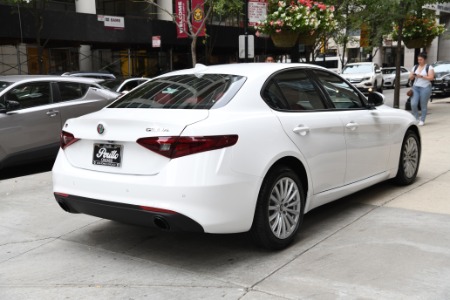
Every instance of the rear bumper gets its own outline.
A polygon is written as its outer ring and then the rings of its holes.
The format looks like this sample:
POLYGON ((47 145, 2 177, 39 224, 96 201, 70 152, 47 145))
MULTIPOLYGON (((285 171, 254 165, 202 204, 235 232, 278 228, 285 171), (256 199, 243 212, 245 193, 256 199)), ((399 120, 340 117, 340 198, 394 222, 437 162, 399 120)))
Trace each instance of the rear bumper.
POLYGON ((181 214, 175 212, 151 210, 140 206, 93 199, 70 195, 64 195, 56 193, 54 195, 56 200, 63 210, 72 213, 82 213, 106 219, 147 227, 152 227, 164 230, 174 231, 204 232, 201 225, 189 218, 181 214))
MULTIPOLYGON (((169 223, 171 230, 198 231, 209 233, 233 233, 249 231, 252 223, 257 199, 262 178, 232 171, 227 164, 217 165, 210 162, 217 161, 217 157, 199 156, 197 160, 179 158, 172 160, 158 175, 129 175, 100 172, 73 167, 61 151, 53 167, 53 190, 57 195, 57 201, 69 211, 78 212, 127 223, 153 227, 155 223, 155 217, 164 217, 169 223), (159 211, 172 211, 172 215, 162 215, 158 212, 146 211, 143 207, 155 208, 159 211), (69 195, 67 198, 60 195, 69 195)), ((220 156, 222 152, 218 151, 208 155, 220 156)))

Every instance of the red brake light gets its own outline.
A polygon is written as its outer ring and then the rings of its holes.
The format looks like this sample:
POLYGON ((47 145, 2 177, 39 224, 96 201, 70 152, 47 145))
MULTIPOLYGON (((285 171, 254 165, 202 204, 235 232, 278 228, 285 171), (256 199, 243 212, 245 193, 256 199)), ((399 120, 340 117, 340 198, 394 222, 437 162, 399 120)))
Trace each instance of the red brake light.
POLYGON ((78 141, 79 139, 74 137, 74 135, 70 133, 63 131, 62 130, 60 137, 60 146, 63 150, 72 144, 78 141))
POLYGON ((138 144, 154 152, 169 158, 176 158, 197 153, 225 148, 236 144, 239 135, 222 135, 220 136, 208 136, 186 137, 156 137, 142 138, 137 140, 138 144))
POLYGON ((175 211, 159 208, 144 206, 140 206, 141 209, 147 211, 159 213, 176 214, 178 214, 175 211))

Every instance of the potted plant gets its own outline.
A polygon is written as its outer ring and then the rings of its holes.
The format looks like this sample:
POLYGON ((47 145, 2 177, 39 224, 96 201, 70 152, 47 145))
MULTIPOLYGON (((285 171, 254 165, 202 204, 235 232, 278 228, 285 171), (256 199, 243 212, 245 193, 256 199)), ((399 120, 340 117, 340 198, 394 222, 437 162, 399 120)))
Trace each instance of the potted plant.
POLYGON ((320 2, 309 0, 297 0, 287 1, 269 0, 268 7, 268 13, 266 19, 255 26, 256 36, 263 34, 270 35, 273 41, 275 46, 284 48, 291 47, 295 45, 299 36, 303 39, 302 42, 307 45, 313 44, 320 31, 328 31, 334 29, 336 25, 334 17, 334 6, 326 5, 320 2))
MULTIPOLYGON (((440 35, 445 32, 445 25, 437 24, 435 20, 433 15, 427 16, 420 18, 414 15, 409 15, 411 16, 407 16, 404 22, 402 33, 404 43, 406 47, 411 49, 418 48, 427 47, 431 44, 434 39, 440 35)), ((398 29, 398 25, 394 26, 393 38, 397 40, 398 29)))

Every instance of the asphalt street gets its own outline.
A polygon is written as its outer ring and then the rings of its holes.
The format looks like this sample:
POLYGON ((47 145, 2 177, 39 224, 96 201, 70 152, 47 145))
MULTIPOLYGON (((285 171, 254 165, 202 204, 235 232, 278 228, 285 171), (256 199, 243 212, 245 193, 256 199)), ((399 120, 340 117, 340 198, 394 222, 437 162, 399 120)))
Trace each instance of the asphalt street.
MULTIPOLYGON (((420 169, 416 183, 401 188, 389 182, 382 183, 314 210, 306 215, 303 227, 294 244, 284 251, 272 252, 256 248, 245 234, 221 235, 169 233, 122 224, 89 216, 68 214, 59 208, 52 196, 50 162, 36 169, 4 169, 0 181, 0 299, 254 299, 450 299, 450 97, 430 102, 426 125, 421 129, 423 150, 420 169)), ((392 90, 385 91, 387 105, 392 105, 392 90)), ((406 89, 402 89, 401 107, 404 107, 406 89)))

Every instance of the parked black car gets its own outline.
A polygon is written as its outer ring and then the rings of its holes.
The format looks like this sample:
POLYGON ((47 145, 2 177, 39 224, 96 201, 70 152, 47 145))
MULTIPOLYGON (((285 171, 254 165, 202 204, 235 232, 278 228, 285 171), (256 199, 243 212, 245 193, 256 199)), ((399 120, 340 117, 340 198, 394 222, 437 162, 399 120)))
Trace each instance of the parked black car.
POLYGON ((439 95, 445 96, 450 94, 450 63, 440 63, 434 65, 435 79, 432 83, 432 96, 439 95))

